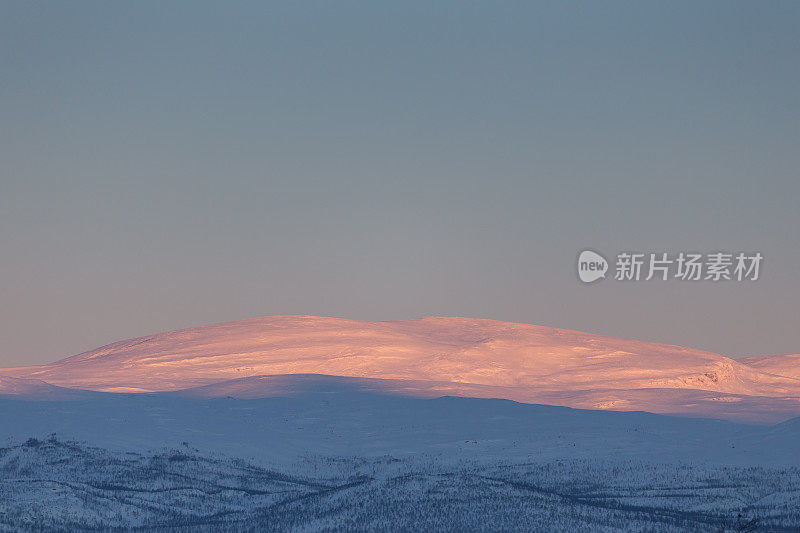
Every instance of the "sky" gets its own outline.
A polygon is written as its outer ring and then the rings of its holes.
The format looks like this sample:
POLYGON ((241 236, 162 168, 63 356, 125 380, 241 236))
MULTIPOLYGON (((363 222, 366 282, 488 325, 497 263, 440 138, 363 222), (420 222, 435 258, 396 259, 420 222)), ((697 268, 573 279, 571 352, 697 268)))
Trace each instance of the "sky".
POLYGON ((274 314, 324 315, 371 321, 436 315, 492 318, 700 348, 734 357, 800 352, 800 208, 800 4, 796 2, 555 2, 69 2, 8 1, 0 3, 0 366, 47 363, 118 340, 185 327, 274 314), (612 258, 617 252, 760 251, 764 257, 759 281, 579 282, 575 257, 586 247, 612 258))

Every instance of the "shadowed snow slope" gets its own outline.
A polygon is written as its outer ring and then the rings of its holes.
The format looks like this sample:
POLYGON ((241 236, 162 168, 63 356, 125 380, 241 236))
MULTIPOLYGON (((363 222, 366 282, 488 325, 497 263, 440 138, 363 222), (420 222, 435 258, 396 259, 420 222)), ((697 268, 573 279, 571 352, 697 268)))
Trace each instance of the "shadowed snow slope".
POLYGON ((614 389, 553 391, 447 382, 415 380, 391 380, 329 376, 310 374, 296 375, 252 376, 174 392, 178 396, 201 398, 236 398, 243 399, 296 397, 307 393, 334 394, 351 391, 417 398, 436 398, 444 396, 505 399, 512 398, 524 398, 525 403, 567 406, 584 409, 600 409, 620 411, 644 410, 656 413, 731 420, 759 424, 774 424, 799 415, 798 399, 739 395, 689 389, 614 389))
MULTIPOLYGON (((759 412, 771 410, 763 402, 780 404, 781 420, 800 413, 800 379, 773 374, 714 353, 680 347, 523 324, 474 319, 441 317, 382 322, 367 322, 323 317, 275 316, 197 327, 118 342, 47 365, 32 367, 0 369, 2 375, 41 380, 58 386, 112 392, 134 392, 179 390, 245 377, 270 375, 311 374, 390 380, 408 395, 449 395, 505 398, 525 402, 538 402, 604 409, 638 410, 740 418, 760 401, 759 412)), ((276 385, 250 382, 248 388, 276 385)), ((265 396, 262 391, 250 395, 265 396)))
POLYGON ((93 392, 77 390, 55 386, 38 379, 31 379, 8 377, 0 376, 0 397, 10 397, 22 399, 39 400, 59 400, 82 399, 88 398, 93 392))
POLYGON ((292 461, 307 454, 340 457, 430 454, 441 456, 440 461, 471 459, 490 461, 513 459, 550 460, 560 458, 648 457, 663 461, 672 459, 737 464, 797 464, 796 442, 798 425, 789 422, 773 427, 752 426, 717 420, 679 418, 640 412, 623 413, 515 403, 507 400, 444 397, 432 399, 418 399, 362 391, 345 383, 321 379, 302 393, 290 398, 233 399, 229 398, 188 398, 172 393, 140 394, 101 394, 86 400, 48 402, 0 399, 0 436, 6 444, 34 438, 45 439, 51 434, 105 448, 124 451, 180 446, 184 441, 205 451, 221 452, 234 457, 266 459, 279 462, 292 461))

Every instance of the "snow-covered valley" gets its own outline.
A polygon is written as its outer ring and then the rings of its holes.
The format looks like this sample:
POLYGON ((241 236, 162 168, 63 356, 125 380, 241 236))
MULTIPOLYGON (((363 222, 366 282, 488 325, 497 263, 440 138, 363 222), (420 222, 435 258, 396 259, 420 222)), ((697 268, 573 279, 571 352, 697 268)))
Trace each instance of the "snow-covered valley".
POLYGON ((800 471, 796 468, 737 467, 677 462, 654 463, 630 458, 596 460, 566 458, 551 461, 487 460, 474 457, 442 461, 425 454, 400 459, 393 457, 305 457, 276 468, 215 454, 203 454, 189 446, 142 453, 116 453, 52 439, 33 441, 0 450, 3 525, 9 528, 79 530, 117 527, 150 530, 212 530, 302 531, 307 530, 524 531, 671 531, 682 530, 713 531, 788 530, 800 520, 800 471))
POLYGON ((423 530, 674 531, 761 530, 788 531, 800 524, 800 418, 774 426, 755 426, 724 421, 628 412, 591 411, 487 399, 454 398, 420 399, 359 391, 332 380, 321 379, 292 397, 248 399, 188 397, 172 393, 145 394, 87 393, 80 399, 49 401, 1 399, 0 420, 4 441, 0 456, 0 524, 9 529, 105 529, 109 528, 241 530, 423 530))

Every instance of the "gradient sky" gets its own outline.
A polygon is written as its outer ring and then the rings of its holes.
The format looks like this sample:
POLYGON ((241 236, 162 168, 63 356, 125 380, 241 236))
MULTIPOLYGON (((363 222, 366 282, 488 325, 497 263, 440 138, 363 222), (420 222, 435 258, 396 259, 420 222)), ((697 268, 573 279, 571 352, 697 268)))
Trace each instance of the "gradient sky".
POLYGON ((800 352, 800 61, 800 2, 555 3, 549 6, 507 2, 288 2, 283 5, 252 2, 2 2, 0 8, 0 365, 42 364, 117 340, 171 329, 272 314, 305 314, 381 320, 440 315, 494 318, 702 348, 735 356, 800 352), (612 255, 619 251, 760 251, 766 257, 761 280, 752 283, 604 282, 583 286, 575 275, 575 256, 585 246, 612 255))

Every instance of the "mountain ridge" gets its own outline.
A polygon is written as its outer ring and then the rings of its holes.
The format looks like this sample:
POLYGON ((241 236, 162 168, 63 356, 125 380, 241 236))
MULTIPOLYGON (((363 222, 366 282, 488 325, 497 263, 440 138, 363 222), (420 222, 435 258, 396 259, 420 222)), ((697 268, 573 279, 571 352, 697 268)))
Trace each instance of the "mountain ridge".
MULTIPOLYGON (((497 391, 503 398, 541 404, 543 399, 584 408, 638 410, 661 412, 668 408, 690 413, 692 401, 675 401, 675 394, 664 392, 660 396, 673 398, 661 405, 653 391, 683 391, 686 398, 702 396, 701 401, 755 406, 753 398, 773 398, 785 416, 792 413, 796 402, 800 415, 800 379, 774 374, 709 351, 526 324, 457 317, 434 317, 376 322, 301 315, 281 315, 240 320, 153 334, 108 344, 46 365, 0 369, 0 375, 39 380, 61 387, 108 392, 158 392, 190 389, 248 377, 308 374, 401 381, 413 384, 427 395, 446 389, 484 397, 497 391)), ((757 400, 761 413, 764 400, 757 400)))
POLYGON ((747 365, 762 371, 774 374, 800 379, 800 354, 783 354, 779 355, 749 357, 738 360, 747 365))

